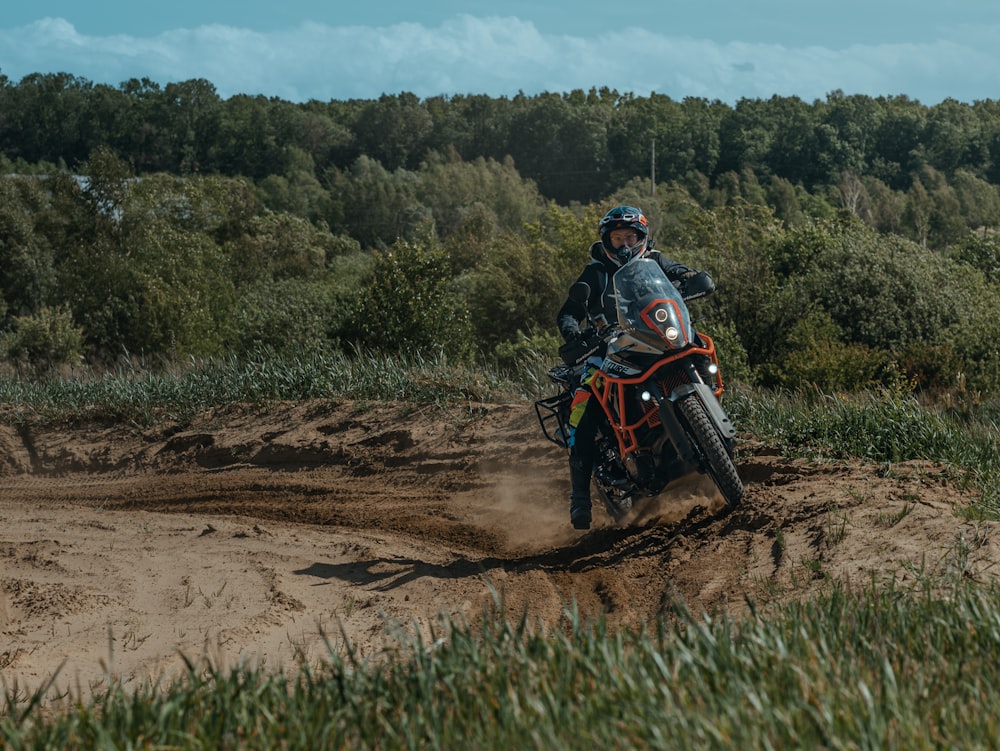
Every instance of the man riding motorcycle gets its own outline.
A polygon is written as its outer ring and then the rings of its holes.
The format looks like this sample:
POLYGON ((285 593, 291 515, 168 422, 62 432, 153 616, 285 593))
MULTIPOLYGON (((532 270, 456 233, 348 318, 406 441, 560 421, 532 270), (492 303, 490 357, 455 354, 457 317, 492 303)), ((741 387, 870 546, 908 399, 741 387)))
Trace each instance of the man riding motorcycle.
MULTIPOLYGON (((616 271, 631 260, 640 257, 655 260, 662 268, 670 281, 676 284, 698 272, 653 250, 648 221, 640 209, 629 206, 618 206, 607 212, 598 225, 599 240, 590 247, 590 260, 576 281, 585 282, 591 291, 584 301, 574 295, 568 296, 557 315, 557 326, 566 343, 577 340, 591 321, 599 320, 609 325, 618 324, 617 311, 611 280, 616 271)), ((568 439, 571 488, 570 503, 570 519, 574 528, 584 530, 591 526, 591 479, 596 457, 596 436, 603 413, 591 389, 596 369, 601 365, 603 352, 598 351, 587 362, 579 386, 574 393, 569 420, 570 432, 568 439)))

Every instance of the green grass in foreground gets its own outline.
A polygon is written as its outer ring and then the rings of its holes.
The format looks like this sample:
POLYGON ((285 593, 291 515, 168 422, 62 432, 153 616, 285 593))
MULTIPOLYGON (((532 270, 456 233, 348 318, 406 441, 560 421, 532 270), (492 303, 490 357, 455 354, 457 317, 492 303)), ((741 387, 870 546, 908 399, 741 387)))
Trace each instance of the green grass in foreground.
POLYGON ((680 608, 643 632, 609 632, 600 624, 584 624, 567 612, 563 628, 544 632, 498 612, 476 627, 443 623, 444 636, 430 644, 404 640, 395 654, 368 661, 332 654, 327 662, 290 675, 251 670, 222 671, 192 664, 185 681, 131 693, 116 688, 89 703, 78 703, 43 719, 31 702, 19 703, 0 721, 0 745, 13 750, 62 748, 305 749, 325 748, 434 749, 684 749, 775 748, 881 749, 990 748, 1000 736, 1000 587, 969 583, 958 573, 956 586, 945 593, 925 582, 906 592, 890 581, 857 593, 835 585, 815 600, 788 605, 768 617, 741 621, 694 617, 680 608))

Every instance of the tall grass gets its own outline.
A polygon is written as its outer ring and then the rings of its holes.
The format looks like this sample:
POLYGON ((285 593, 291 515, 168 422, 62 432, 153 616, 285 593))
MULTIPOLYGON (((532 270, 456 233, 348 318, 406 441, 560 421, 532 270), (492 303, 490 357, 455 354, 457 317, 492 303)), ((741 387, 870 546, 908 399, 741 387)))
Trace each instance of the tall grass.
POLYGON ((189 664, 187 677, 171 686, 128 693, 117 686, 92 702, 72 705, 42 721, 31 705, 16 705, 0 721, 0 743, 11 750, 52 748, 317 749, 689 749, 772 748, 884 749, 991 748, 1000 736, 1000 661, 1000 588, 959 583, 944 595, 928 582, 908 591, 893 583, 853 592, 837 585, 815 600, 791 604, 769 616, 737 622, 723 618, 695 617, 678 604, 673 614, 640 631, 610 633, 601 622, 585 623, 568 610, 562 627, 548 631, 497 611, 474 626, 445 622, 446 636, 426 643, 410 636, 389 659, 361 661, 349 653, 292 674, 245 669, 225 673, 210 666, 189 664))
POLYGON ((0 405, 14 421, 35 419, 48 420, 89 418, 123 420, 143 424, 166 417, 185 421, 202 409, 229 404, 261 405, 269 402, 344 398, 441 404, 465 401, 487 402, 522 397, 537 390, 541 366, 537 364, 516 378, 496 367, 451 363, 445 356, 397 355, 333 352, 280 357, 261 355, 239 360, 233 357, 186 361, 165 367, 128 357, 102 373, 87 372, 70 377, 28 378, 0 375, 0 405))
POLYGON ((728 398, 727 406, 737 425, 765 442, 776 445, 788 454, 825 458, 857 458, 886 465, 915 459, 939 462, 952 468, 954 481, 964 488, 978 490, 980 497, 973 512, 992 518, 1000 518, 1000 431, 987 405, 980 416, 952 413, 923 406, 912 394, 880 391, 851 395, 833 395, 817 393, 776 393, 736 388, 728 398))

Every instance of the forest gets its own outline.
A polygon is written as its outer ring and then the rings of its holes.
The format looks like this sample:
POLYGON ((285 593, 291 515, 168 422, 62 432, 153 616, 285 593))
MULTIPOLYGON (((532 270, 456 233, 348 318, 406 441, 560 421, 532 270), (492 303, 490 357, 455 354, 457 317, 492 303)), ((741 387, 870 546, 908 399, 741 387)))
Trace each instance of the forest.
POLYGON ((728 377, 767 387, 848 391, 873 387, 978 394, 1000 389, 1000 101, 945 101, 929 107, 905 96, 868 97, 835 91, 811 103, 791 96, 724 102, 592 89, 497 98, 472 94, 421 99, 407 92, 366 100, 295 103, 261 96, 220 97, 209 80, 166 83, 132 79, 112 88, 65 73, 30 75, 15 83, 0 75, 0 372, 39 375, 102 367, 135 355, 161 361, 317 351, 423 353, 514 368, 527 357, 555 358, 555 314, 587 258, 600 215, 619 202, 641 206, 651 219, 656 247, 671 257, 712 273, 718 291, 693 306, 698 326, 715 337, 728 377))

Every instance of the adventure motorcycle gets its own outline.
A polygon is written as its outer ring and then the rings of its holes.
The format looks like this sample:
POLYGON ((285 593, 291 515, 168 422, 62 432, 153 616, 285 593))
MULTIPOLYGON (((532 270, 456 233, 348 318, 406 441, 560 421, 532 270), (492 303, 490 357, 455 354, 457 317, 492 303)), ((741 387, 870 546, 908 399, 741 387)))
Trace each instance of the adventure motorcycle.
MULTIPOLYGON (((546 439, 568 449, 570 403, 589 359, 603 357, 590 385, 605 415, 597 436, 598 452, 594 470, 594 485, 609 515, 618 523, 628 512, 639 496, 657 496, 668 482, 694 471, 711 476, 730 509, 737 505, 745 492, 733 460, 736 430, 720 403, 723 386, 713 339, 693 328, 686 300, 702 297, 715 288, 704 271, 683 282, 681 291, 671 282, 655 259, 637 258, 617 269, 612 281, 619 323, 610 326, 602 315, 576 340, 559 349, 564 362, 548 370, 549 378, 561 388, 558 394, 535 402, 536 414, 546 439)), ((570 290, 570 295, 584 303, 589 297, 589 286, 581 281, 570 290)))

